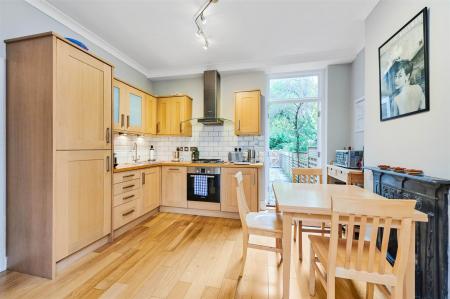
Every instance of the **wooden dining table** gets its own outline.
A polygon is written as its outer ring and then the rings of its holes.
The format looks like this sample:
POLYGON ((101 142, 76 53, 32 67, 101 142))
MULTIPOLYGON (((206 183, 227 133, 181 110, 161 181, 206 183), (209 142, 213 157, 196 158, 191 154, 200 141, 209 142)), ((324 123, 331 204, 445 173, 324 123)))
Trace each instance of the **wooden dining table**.
MULTIPOLYGON (((282 242, 283 250, 283 298, 288 299, 290 291, 291 245, 292 235, 292 222, 293 218, 305 220, 313 220, 319 222, 330 222, 332 213, 331 204, 331 198, 346 196, 344 197, 360 198, 361 200, 380 199, 387 199, 370 191, 354 185, 320 184, 310 184, 292 183, 276 182, 272 184, 277 206, 277 210, 283 214, 283 238, 282 242)), ((416 210, 413 219, 413 226, 411 232, 411 246, 409 252, 408 267, 404 284, 404 289, 405 299, 414 299, 415 295, 415 222, 428 222, 427 214, 416 210)))

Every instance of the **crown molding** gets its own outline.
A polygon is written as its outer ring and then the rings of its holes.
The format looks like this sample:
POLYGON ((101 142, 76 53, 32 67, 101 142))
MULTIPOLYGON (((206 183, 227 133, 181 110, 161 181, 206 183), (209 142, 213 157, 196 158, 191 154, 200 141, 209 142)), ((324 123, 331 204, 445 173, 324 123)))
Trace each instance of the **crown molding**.
POLYGON ((144 75, 148 78, 150 72, 143 66, 130 57, 125 54, 110 44, 93 32, 86 28, 82 25, 66 14, 45 0, 25 0, 26 2, 42 12, 70 29, 88 40, 94 44, 131 67, 144 75))

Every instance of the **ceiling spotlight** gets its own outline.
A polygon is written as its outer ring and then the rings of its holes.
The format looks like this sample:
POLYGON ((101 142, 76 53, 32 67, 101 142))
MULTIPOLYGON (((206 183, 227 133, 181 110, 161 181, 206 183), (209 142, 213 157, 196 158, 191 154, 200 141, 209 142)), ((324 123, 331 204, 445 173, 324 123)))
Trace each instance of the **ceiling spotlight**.
POLYGON ((204 42, 203 47, 204 50, 207 50, 209 47, 209 45, 207 37, 203 29, 202 25, 206 24, 206 17, 205 12, 211 3, 216 3, 219 1, 217 0, 205 0, 204 4, 201 7, 195 15, 193 20, 196 28, 196 35, 201 38, 202 38, 204 42))

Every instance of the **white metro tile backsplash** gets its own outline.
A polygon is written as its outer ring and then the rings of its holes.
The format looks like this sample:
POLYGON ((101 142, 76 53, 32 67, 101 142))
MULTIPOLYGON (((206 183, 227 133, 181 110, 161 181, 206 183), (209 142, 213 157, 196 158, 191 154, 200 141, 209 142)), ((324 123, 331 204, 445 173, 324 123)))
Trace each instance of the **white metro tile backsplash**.
POLYGON ((173 151, 178 147, 188 147, 197 146, 200 153, 200 158, 218 158, 228 161, 228 152, 233 151, 237 146, 244 150, 249 149, 254 149, 258 153, 264 152, 264 136, 236 136, 234 133, 234 128, 233 124, 226 124, 223 126, 206 126, 198 124, 192 127, 192 137, 168 137, 164 136, 140 137, 128 135, 114 135, 114 150, 119 164, 127 163, 131 163, 134 154, 133 149, 134 142, 137 144, 138 154, 140 162, 149 160, 149 151, 150 145, 153 145, 156 151, 156 160, 165 161, 171 160, 173 151))

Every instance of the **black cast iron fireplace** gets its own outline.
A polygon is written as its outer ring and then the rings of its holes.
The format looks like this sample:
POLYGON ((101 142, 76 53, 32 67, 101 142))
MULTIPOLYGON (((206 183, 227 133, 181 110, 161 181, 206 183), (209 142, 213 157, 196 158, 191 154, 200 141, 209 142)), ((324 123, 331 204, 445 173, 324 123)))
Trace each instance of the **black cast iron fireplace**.
MULTIPOLYGON (((428 223, 417 223, 416 228, 416 298, 425 299, 444 299, 448 298, 448 232, 449 228, 448 219, 448 201, 450 184, 450 180, 446 180, 423 176, 412 176, 372 167, 365 167, 373 172, 373 186, 374 192, 388 198, 397 199, 413 199, 417 200, 416 209, 420 210, 428 215, 428 223)), ((388 249, 388 259, 392 264, 396 256, 397 240, 395 232, 391 232, 388 249)))

